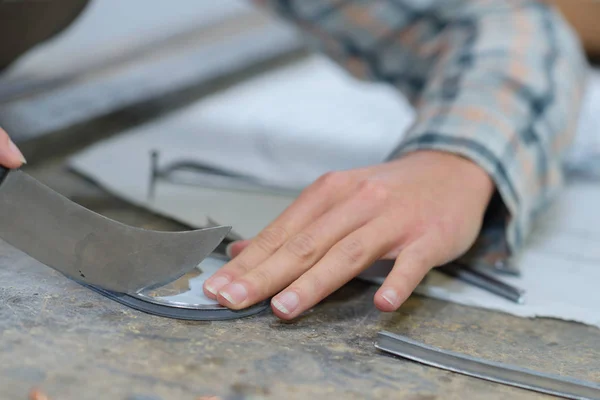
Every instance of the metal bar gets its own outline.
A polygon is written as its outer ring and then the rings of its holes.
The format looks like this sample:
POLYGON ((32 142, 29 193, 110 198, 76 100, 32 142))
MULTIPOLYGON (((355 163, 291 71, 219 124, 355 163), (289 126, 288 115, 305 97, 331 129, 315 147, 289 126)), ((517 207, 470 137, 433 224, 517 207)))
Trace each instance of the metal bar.
POLYGON ((385 331, 379 333, 376 348, 383 351, 424 364, 478 378, 507 385, 571 399, 600 399, 600 384, 582 381, 571 378, 547 374, 511 365, 491 361, 445 350, 430 346, 411 339, 385 331))
POLYGON ((83 285, 86 287, 110 299, 128 307, 148 314, 174 319, 201 321, 216 321, 236 319, 251 316, 260 313, 269 307, 269 302, 266 301, 242 310, 231 310, 219 305, 190 308, 172 306, 164 304, 154 303, 136 295, 130 295, 109 291, 93 285, 83 285))
POLYGON ((153 201, 155 196, 155 191, 156 181, 159 176, 159 169, 158 164, 159 152, 156 150, 152 150, 150 154, 151 156, 151 160, 150 177, 149 184, 148 197, 149 201, 153 201))
POLYGON ((435 269, 449 276, 453 277, 492 293, 519 304, 523 304, 525 292, 524 290, 508 284, 488 274, 482 272, 463 264, 449 264, 435 269))

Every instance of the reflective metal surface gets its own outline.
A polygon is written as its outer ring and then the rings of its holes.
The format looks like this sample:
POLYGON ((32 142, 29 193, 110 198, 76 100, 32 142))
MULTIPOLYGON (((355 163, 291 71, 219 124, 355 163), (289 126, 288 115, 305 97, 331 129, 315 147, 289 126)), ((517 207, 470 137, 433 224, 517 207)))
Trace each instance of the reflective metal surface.
POLYGON ((135 293, 145 288, 159 286, 172 281, 193 270, 206 256, 210 254, 229 232, 230 227, 220 227, 184 232, 160 232, 134 228, 109 219, 84 208, 55 192, 21 171, 10 170, 0 185, 0 238, 41 262, 82 283, 98 286, 111 291, 125 293, 135 293))
POLYGON ((387 332, 379 332, 376 347, 381 350, 415 361, 428 365, 447 370, 499 383, 572 399, 600 399, 600 383, 586 382, 566 377, 547 374, 511 365, 491 361, 441 349, 418 342, 409 338, 387 332))
POLYGON ((227 262, 226 258, 213 255, 206 258, 199 264, 197 268, 175 281, 159 288, 142 290, 131 295, 147 302, 172 307, 195 309, 227 309, 216 301, 209 298, 204 295, 203 288, 204 282, 227 262))
POLYGON ((143 312, 168 318, 192 320, 225 320, 241 318, 257 314, 269 307, 269 302, 265 301, 240 311, 231 310, 206 297, 203 292, 203 283, 228 261, 225 257, 213 254, 202 261, 196 269, 185 275, 176 281, 155 289, 143 290, 137 293, 126 295, 103 290, 95 287, 90 288, 113 300, 132 308, 143 312))

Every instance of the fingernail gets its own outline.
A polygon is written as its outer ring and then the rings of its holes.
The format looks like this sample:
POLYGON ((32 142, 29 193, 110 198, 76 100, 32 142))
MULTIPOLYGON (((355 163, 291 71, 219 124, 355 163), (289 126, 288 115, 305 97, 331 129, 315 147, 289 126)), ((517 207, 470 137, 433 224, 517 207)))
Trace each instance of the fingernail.
POLYGON ((383 291, 381 295, 383 299, 393 306, 397 308, 398 296, 397 292, 393 289, 387 289, 383 291))
POLYGON ((13 141, 9 139, 9 143, 8 144, 9 150, 14 156, 18 157, 23 164, 26 164, 27 162, 25 158, 22 153, 14 143, 13 141))
POLYGON ((299 303, 299 297, 297 293, 292 291, 288 291, 272 299, 272 303, 275 308, 281 312, 285 314, 290 314, 298 307, 299 303))
POLYGON ((240 304, 242 302, 246 299, 248 295, 247 290, 244 285, 238 283, 234 283, 228 285, 222 290, 218 293, 223 297, 230 303, 234 305, 240 304))
POLYGON ((211 293, 216 296, 219 290, 231 282, 229 278, 222 276, 218 276, 213 278, 206 281, 206 289, 211 293))

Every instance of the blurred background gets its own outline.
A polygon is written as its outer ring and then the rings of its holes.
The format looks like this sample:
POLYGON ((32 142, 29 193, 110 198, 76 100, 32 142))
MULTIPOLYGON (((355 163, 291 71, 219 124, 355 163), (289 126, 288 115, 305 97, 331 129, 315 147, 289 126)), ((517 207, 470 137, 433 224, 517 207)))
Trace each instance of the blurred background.
MULTIPOLYGON (((171 209, 183 209, 168 190, 155 192, 157 181, 175 182, 216 189, 241 190, 280 195, 284 197, 254 199, 269 210, 260 221, 240 230, 249 236, 277 212, 284 208, 297 192, 324 172, 380 163, 399 142, 413 119, 413 111, 399 92, 385 85, 355 81, 325 57, 309 52, 297 30, 256 8, 247 0, 196 1, 180 0, 174 3, 163 0, 65 0, 61 2, 42 1, 0 2, 2 19, 0 34, 15 38, 14 45, 0 52, 0 125, 13 137, 32 166, 51 158, 131 202, 178 217, 171 209), (63 21, 61 30, 53 31, 44 24, 52 17, 63 21), (98 165, 109 158, 114 169, 100 176, 98 165)), ((568 169, 600 176, 600 72, 592 65, 576 141, 566 162, 568 169)), ((581 38, 592 64, 600 54, 600 3, 592 0, 554 0, 581 38)), ((229 216, 236 203, 211 213, 229 216)), ((244 224, 242 215, 226 223, 244 224)))
MULTIPOLYGON (((182 107, 224 88, 249 79, 256 75, 305 58, 307 52, 299 35, 289 26, 257 10, 246 0, 199 1, 180 0, 175 4, 162 0, 90 0, 81 11, 75 6, 83 2, 70 0, 57 7, 56 2, 2 2, 3 23, 2 34, 9 35, 23 32, 23 28, 12 24, 15 15, 29 14, 31 27, 24 38, 19 38, 20 48, 6 51, 0 63, 4 67, 0 76, 0 123, 23 149, 31 162, 45 154, 55 155, 57 150, 50 148, 44 138, 53 133, 59 133, 72 147, 88 143, 182 107), (65 12, 63 31, 44 33, 43 15, 65 12), (34 46, 36 36, 50 38, 34 46), (16 61, 8 63, 19 54, 16 61)), ((600 3, 592 0, 554 0, 580 35, 592 60, 600 54, 600 3)), ((333 65, 309 68, 310 72, 340 74, 333 65)), ((330 89, 325 82, 312 88, 324 92, 330 89)), ((287 87, 288 92, 293 93, 295 87, 287 87)), ((402 138, 397 136, 394 143, 402 138)))
MULTIPOLYGON (((65 30, 47 35, 49 39, 33 46, 34 36, 44 37, 44 27, 31 26, 26 36, 32 36, 30 46, 25 38, 19 38, 16 42, 25 42, 20 50, 4 51, 6 60, 22 54, 15 62, 0 61, 4 68, 0 76, 0 123, 26 151, 32 157, 43 150, 27 144, 49 133, 70 129, 76 137, 85 130, 83 124, 120 111, 123 119, 127 109, 136 106, 135 119, 145 118, 141 105, 146 107, 148 117, 159 115, 165 109, 173 109, 206 95, 226 77, 228 85, 291 60, 304 53, 301 38, 291 27, 257 10, 246 0, 195 1, 179 0, 176 5, 163 0, 90 0, 81 12, 69 4, 82 2, 67 1, 59 6, 72 14, 65 17, 65 30)), ((580 35, 591 58, 600 55, 600 4, 592 0, 554 0, 580 35)), ((2 2, 3 24, 1 33, 8 35, 23 32, 23 28, 10 23, 15 16, 25 12, 31 16, 29 20, 39 26, 40 15, 58 12, 52 2, 2 2)))
MULTIPOLYGON (((296 193, 326 171, 354 168, 381 162, 399 142, 413 119, 413 110, 397 90, 382 84, 355 81, 327 58, 309 51, 297 30, 243 0, 198 1, 179 0, 175 3, 162 0, 64 0, 60 2, 44 1, 2 2, 0 33, 15 40, 0 53, 0 123, 23 151, 31 167, 51 160, 61 172, 77 173, 130 202, 193 225, 205 226, 209 219, 236 226, 242 236, 250 237, 292 201, 296 193), (182 193, 174 184, 196 187, 194 192, 182 193), (252 203, 256 217, 251 220, 243 210, 252 203), (52 19, 62 21, 61 29, 47 26, 52 19)), ((592 65, 578 132, 566 164, 571 171, 600 176, 600 72, 592 65)), ((600 3, 592 0, 556 0, 556 4, 579 34, 592 63, 600 54, 600 3)))
POLYGON ((36 144, 43 136, 58 132, 68 136, 73 144, 86 140, 82 136, 99 137, 98 118, 113 115, 115 124, 108 124, 105 119, 103 126, 117 129, 116 119, 126 126, 160 114, 167 109, 172 109, 207 94, 226 77, 228 85, 240 78, 234 75, 244 72, 247 76, 301 50, 301 43, 294 31, 269 17, 256 11, 248 2, 235 0, 207 1, 179 0, 176 5, 162 0, 91 0, 70 24, 71 14, 66 17, 66 28, 56 34, 49 35, 42 27, 36 29, 45 14, 65 11, 73 1, 61 2, 5 2, 1 5, 4 22, 3 33, 51 38, 37 45, 29 44, 26 38, 20 38, 20 48, 7 55, 5 59, 21 54, 19 58, 4 68, 0 77, 0 122, 27 154, 31 162, 46 151, 36 144), (9 22, 23 22, 23 14, 30 15, 30 27, 26 30, 9 22))

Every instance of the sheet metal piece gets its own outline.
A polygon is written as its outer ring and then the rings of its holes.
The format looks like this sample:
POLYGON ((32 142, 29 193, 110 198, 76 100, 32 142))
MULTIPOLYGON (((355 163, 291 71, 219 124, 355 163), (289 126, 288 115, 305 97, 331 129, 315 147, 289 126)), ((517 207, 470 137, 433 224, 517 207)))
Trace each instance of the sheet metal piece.
POLYGON ((395 355, 435 367, 495 382, 539 392, 571 399, 600 399, 600 384, 582 381, 570 378, 547 374, 511 365, 486 360, 433 347, 405 337, 384 331, 379 333, 376 348, 395 355))
POLYGON ((458 279, 504 298, 518 304, 524 304, 525 300, 525 291, 517 287, 508 284, 484 272, 478 270, 467 265, 458 263, 451 263, 437 268, 437 270, 447 275, 458 279))
MULTIPOLYGON (((452 263, 435 268, 436 271, 457 279, 518 304, 524 304, 526 291, 522 289, 506 283, 492 275, 490 268, 473 266, 457 262, 452 263)), ((372 264, 372 266, 360 274, 359 278, 378 285, 383 284, 384 279, 392 269, 394 265, 394 260, 378 260, 372 264)))
POLYGON ((257 314, 269 307, 268 302, 261 303, 243 310, 231 310, 219 305, 215 306, 205 305, 193 308, 179 307, 150 302, 135 295, 130 295, 109 291, 90 285, 85 286, 113 300, 133 309, 149 314, 168 318, 186 320, 205 321, 228 320, 242 318, 257 314))
POLYGON ((4 168, 5 175, 0 185, 0 238, 36 259, 73 279, 89 285, 98 286, 111 291, 123 293, 134 293, 144 288, 162 285, 178 278, 192 270, 217 247, 229 231, 231 227, 219 227, 183 232, 158 232, 135 228, 117 222, 95 213, 75 203, 52 190, 20 170, 12 170, 8 172, 4 168))
POLYGON ((145 290, 129 295, 108 291, 92 286, 87 287, 115 301, 134 309, 151 314, 169 318, 189 320, 226 320, 247 317, 261 312, 270 306, 268 301, 262 302, 246 309, 237 311, 229 309, 206 297, 203 293, 203 287, 204 281, 225 264, 228 259, 220 254, 213 254, 205 259, 198 267, 197 271, 188 274, 177 281, 163 287, 150 290, 145 290))

